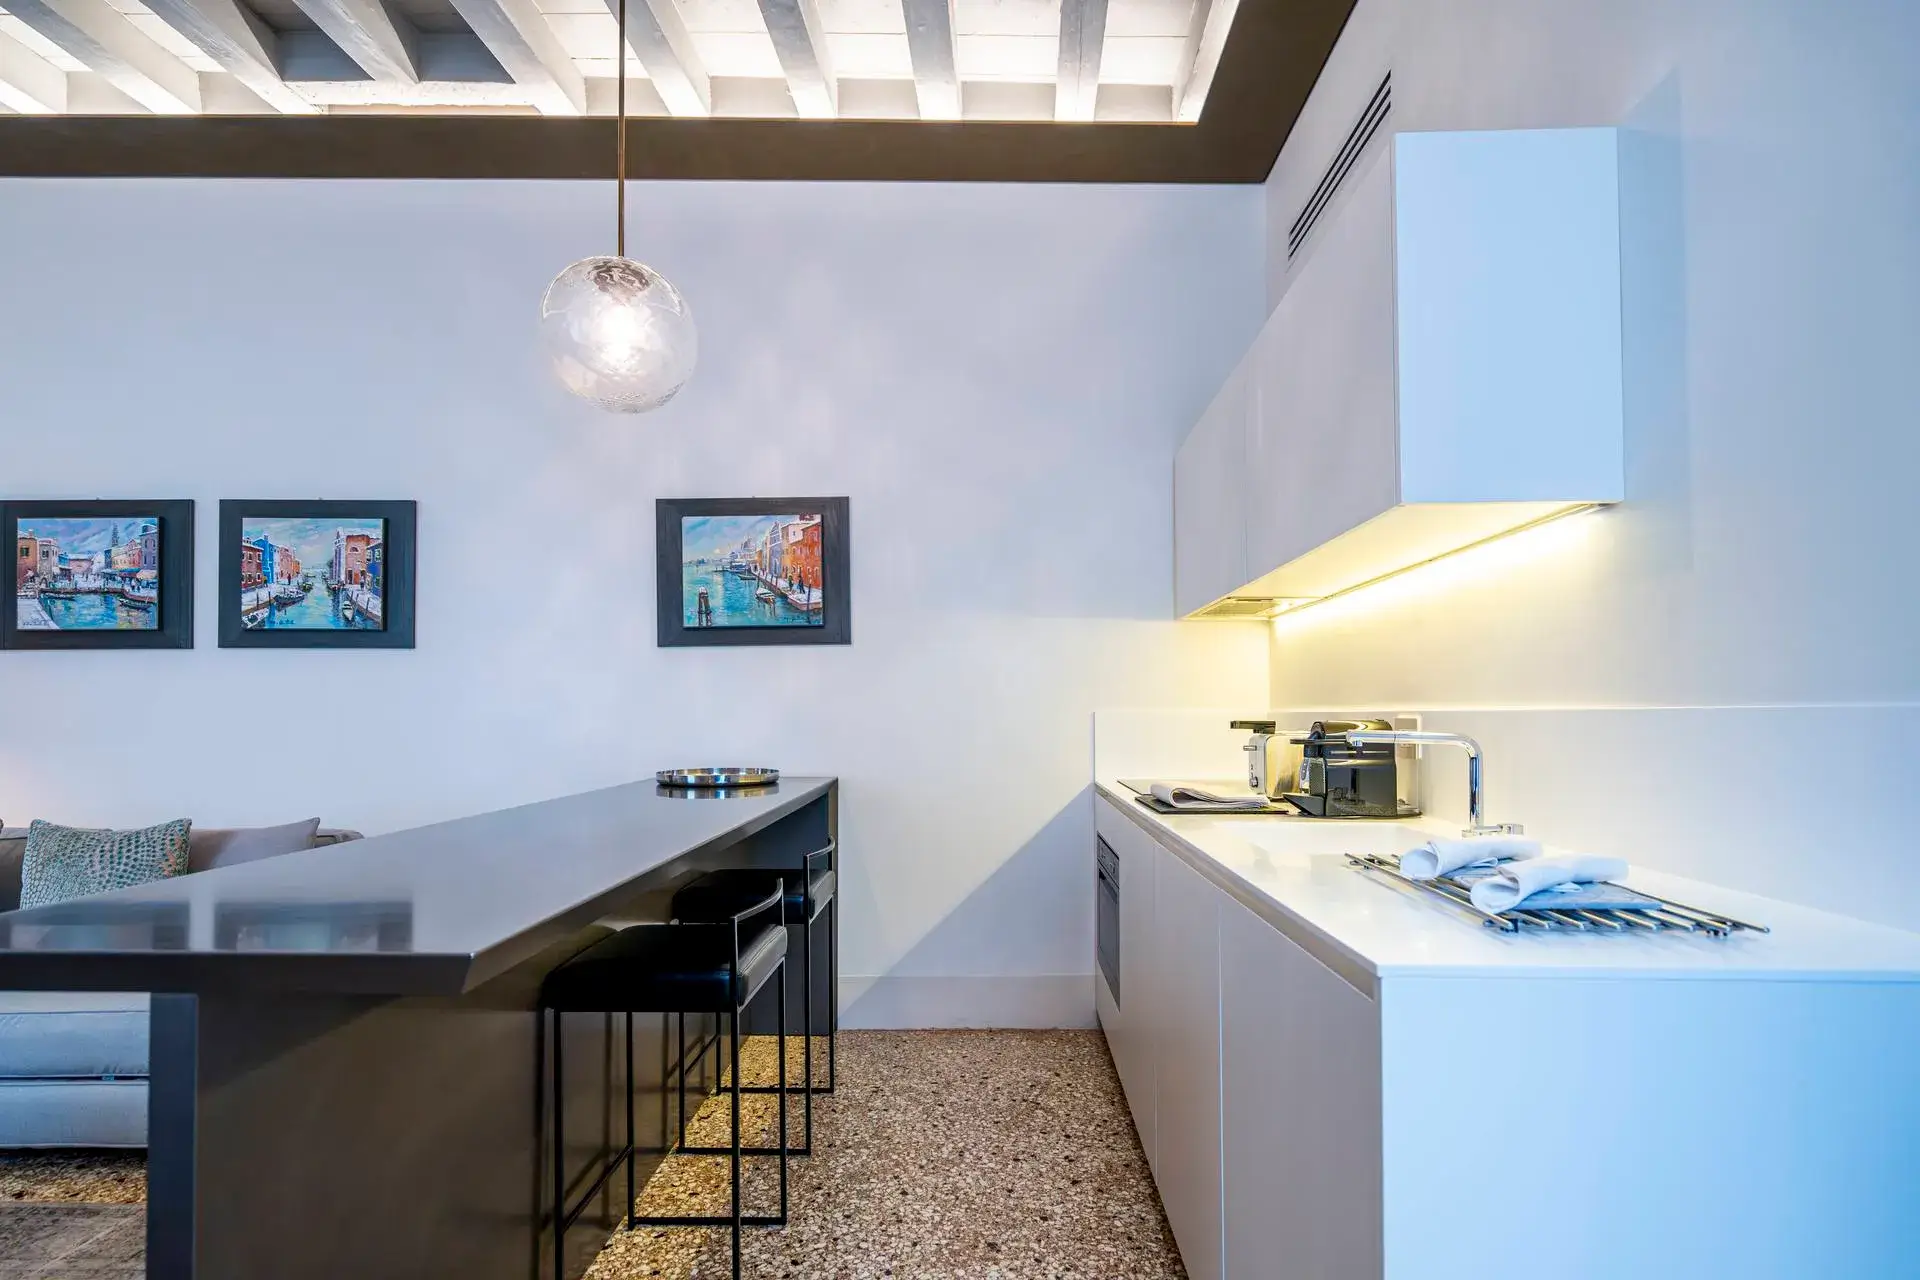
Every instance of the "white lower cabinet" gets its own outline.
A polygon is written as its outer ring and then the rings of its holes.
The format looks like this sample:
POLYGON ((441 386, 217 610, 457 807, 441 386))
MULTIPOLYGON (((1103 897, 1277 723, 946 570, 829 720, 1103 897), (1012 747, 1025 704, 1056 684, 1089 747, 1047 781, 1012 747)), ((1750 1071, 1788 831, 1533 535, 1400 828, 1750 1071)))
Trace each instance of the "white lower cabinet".
POLYGON ((1157 1034, 1154 1042, 1157 1162, 1154 1173, 1168 1219, 1190 1280, 1222 1280, 1220 993, 1219 921, 1225 894, 1179 857, 1156 846, 1155 950, 1157 958, 1157 1034))
MULTIPOLYGON (((1794 970, 1781 958, 1749 979, 1719 968, 1739 963, 1738 942, 1662 948, 1659 964, 1698 953, 1699 979, 1673 975, 1623 938, 1619 970, 1569 972, 1515 957, 1510 972, 1397 971, 1384 978, 1329 936, 1260 910, 1256 890, 1167 837, 1166 845, 1105 797, 1096 802, 1098 828, 1122 859, 1123 970, 1114 1052, 1188 1276, 1200 1280, 1600 1280, 1629 1276, 1741 1277, 1745 1280, 1883 1280, 1920 1274, 1920 1216, 1912 1212, 1920 1166, 1920 983, 1906 967, 1864 982, 1853 970, 1794 970), (1552 1085, 1548 1113, 1489 1114, 1519 1080, 1518 1106, 1552 1085), (1711 1159, 1674 1146, 1673 1135, 1711 1141, 1711 1159), (1498 1227, 1470 1229, 1475 1213, 1498 1227)), ((1800 946, 1785 927, 1770 942, 1800 946)))
POLYGON ((1221 1059, 1226 1280, 1377 1280, 1382 1276, 1380 1023, 1376 1003, 1244 906, 1220 893, 1221 1059))
POLYGON ((1155 1027, 1157 968, 1154 952, 1155 888, 1155 860, 1163 855, 1157 842, 1103 799, 1096 806, 1096 828, 1120 861, 1120 988, 1114 1008, 1102 1008, 1103 1027, 1149 1167, 1157 1170, 1153 1047, 1157 1038, 1155 1027))
POLYGON ((1097 829, 1121 861, 1121 988, 1117 1005, 1101 1004, 1103 1026, 1176 1243, 1191 1280, 1381 1280, 1381 1029, 1375 1003, 1138 826, 1119 808, 1103 798, 1096 805, 1097 829))

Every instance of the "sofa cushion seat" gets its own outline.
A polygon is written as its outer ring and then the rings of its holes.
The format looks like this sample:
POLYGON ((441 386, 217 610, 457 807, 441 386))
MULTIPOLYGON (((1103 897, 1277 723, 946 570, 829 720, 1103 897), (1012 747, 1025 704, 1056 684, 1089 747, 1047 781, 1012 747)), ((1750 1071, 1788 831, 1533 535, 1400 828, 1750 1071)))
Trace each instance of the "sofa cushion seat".
POLYGON ((0 1080, 54 1080, 59 1079, 144 1078, 149 1072, 149 996, 141 993, 0 992, 0 1080))

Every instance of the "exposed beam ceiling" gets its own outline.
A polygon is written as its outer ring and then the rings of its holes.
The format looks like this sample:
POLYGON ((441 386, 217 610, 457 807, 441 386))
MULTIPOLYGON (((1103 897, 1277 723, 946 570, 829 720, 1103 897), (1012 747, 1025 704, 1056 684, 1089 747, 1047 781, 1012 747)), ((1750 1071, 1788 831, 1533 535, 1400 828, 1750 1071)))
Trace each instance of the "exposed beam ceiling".
POLYGON ((1182 123, 1192 123, 1199 119, 1208 94, 1240 0, 1196 0, 1181 69, 1183 79, 1174 86, 1175 118, 1182 123))
POLYGON ((22 114, 60 114, 67 108, 67 74, 4 32, 0 30, 0 107, 22 114))
POLYGON ((759 5, 797 111, 802 118, 833 119, 838 115, 837 82, 829 61, 827 44, 814 0, 759 0, 759 5))
POLYGON ((1064 122, 1086 122, 1094 119, 1101 64, 1106 34, 1108 0, 1062 0, 1059 33, 1059 44, 1055 107, 1055 119, 1064 122))
MULTIPOLYGON (((689 32, 673 0, 628 0, 626 38, 629 46, 672 116, 703 117, 711 114, 711 85, 689 32)), ((617 14, 619 0, 606 0, 609 11, 617 14)))
POLYGON ((279 69, 278 36, 250 9, 234 0, 146 0, 147 6, 168 25, 188 39, 269 106, 283 113, 310 114, 319 109, 284 84, 279 69))
POLYGON ((537 109, 548 115, 580 115, 586 110, 585 79, 533 0, 451 0, 452 4, 514 81, 526 90, 537 109))
MULTIPOLYGON (((630 169, 636 177, 705 179, 1248 182, 1264 180, 1352 7, 1353 0, 1239 0, 1213 0, 1197 23, 1193 0, 1112 0, 1095 87, 1099 123, 1063 126, 1056 80, 1091 77, 1087 11, 1063 14, 1043 1, 990 3, 932 1, 937 63, 953 50, 945 114, 954 115, 965 79, 965 122, 917 121, 928 22, 914 38, 900 0, 818 0, 822 82, 837 85, 839 119, 785 119, 796 95, 759 2, 684 0, 685 62, 707 87, 708 118, 669 118, 671 75, 633 83, 630 169), (1057 44, 1079 19, 1082 63, 1057 44), (1173 118, 1204 100, 1199 120, 1180 126, 1173 118)), ((425 17, 441 0, 393 0, 422 15, 420 85, 371 80, 320 30, 281 30, 277 64, 295 94, 327 109, 321 116, 9 115, 0 120, 0 175, 441 178, 601 178, 606 172, 606 126, 595 119, 539 118, 533 111, 571 112, 569 60, 584 83, 587 112, 612 111, 613 34, 597 0, 457 0, 467 31, 425 17), (536 93, 541 75, 502 41, 509 29, 537 56, 540 29, 532 5, 561 48, 539 59, 559 92, 536 93)), ((38 61, 7 56, 0 104, 45 109, 61 92, 48 67, 67 78, 66 110, 88 109, 104 86, 64 47, 1 13, 0 30, 38 61)), ((150 79, 197 71, 211 112, 231 111, 241 99, 225 62, 126 0, 133 14, 119 19, 174 53, 174 73, 148 58, 150 79)), ((79 0, 31 0, 41 11, 79 0)), ((29 8, 29 0, 0 0, 0 10, 29 8)))
POLYGON ((407 19, 394 15, 382 0, 293 0, 294 4, 374 80, 416 84, 421 80, 418 62, 417 34, 407 19))
POLYGON ((951 0, 902 0, 920 116, 924 120, 957 121, 962 117, 962 102, 958 75, 951 0))
POLYGON ((9 12, 149 111, 171 114, 193 114, 202 109, 198 74, 137 29, 119 12, 102 0, 6 0, 9 12))

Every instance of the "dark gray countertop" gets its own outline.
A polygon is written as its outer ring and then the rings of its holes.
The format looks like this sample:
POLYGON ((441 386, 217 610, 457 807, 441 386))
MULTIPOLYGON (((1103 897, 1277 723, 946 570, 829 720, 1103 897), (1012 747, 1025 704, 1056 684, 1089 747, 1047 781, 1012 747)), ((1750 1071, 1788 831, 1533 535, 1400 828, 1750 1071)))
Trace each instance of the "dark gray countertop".
POLYGON ((106 990, 180 992, 237 988, 404 995, 455 995, 474 988, 616 907, 641 878, 679 857, 727 848, 830 792, 832 778, 784 778, 766 794, 687 798, 645 781, 153 883, 45 908, 0 913, 0 990, 106 990))

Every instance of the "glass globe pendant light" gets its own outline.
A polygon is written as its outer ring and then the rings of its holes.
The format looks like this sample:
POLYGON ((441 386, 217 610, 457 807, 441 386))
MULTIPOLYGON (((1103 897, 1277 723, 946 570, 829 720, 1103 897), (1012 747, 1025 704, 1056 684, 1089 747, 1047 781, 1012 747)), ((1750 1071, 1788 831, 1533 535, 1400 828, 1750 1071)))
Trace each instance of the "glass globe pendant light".
POLYGON ((616 255, 587 257, 567 267, 549 284, 542 302, 541 330, 556 373, 567 390, 612 412, 646 413, 668 402, 690 379, 697 359, 697 335, 690 309, 679 291, 657 271, 625 255, 626 192, 625 33, 627 0, 619 0, 616 178, 617 194, 616 255))

